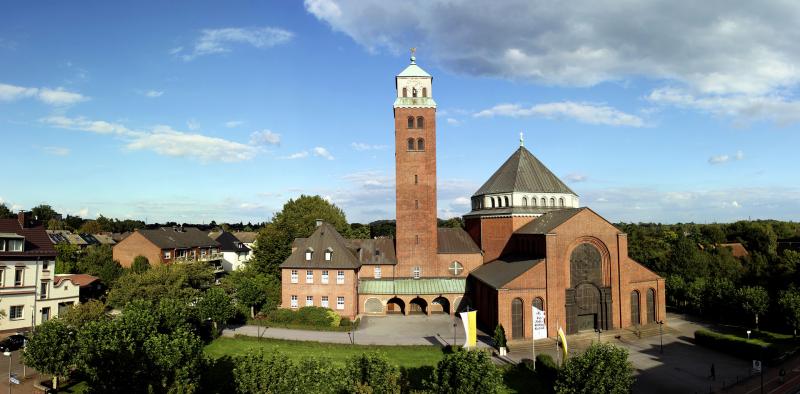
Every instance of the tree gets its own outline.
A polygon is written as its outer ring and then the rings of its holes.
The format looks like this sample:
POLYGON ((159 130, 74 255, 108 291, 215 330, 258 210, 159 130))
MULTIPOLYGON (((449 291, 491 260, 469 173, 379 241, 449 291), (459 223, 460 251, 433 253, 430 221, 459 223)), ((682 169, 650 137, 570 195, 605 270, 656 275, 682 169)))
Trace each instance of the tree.
POLYGON ((372 393, 398 394, 401 392, 400 377, 400 372, 398 368, 390 363, 384 354, 373 353, 364 353, 348 360, 344 370, 345 380, 349 392, 356 393, 363 393, 367 392, 372 393))
POLYGON ((113 259, 112 247, 109 245, 91 245, 85 249, 85 255, 77 262, 77 272, 84 273, 91 275, 98 276, 107 286, 112 287, 117 279, 122 275, 124 271, 119 263, 113 259))
POLYGON ((48 223, 52 219, 56 218, 59 214, 49 205, 45 204, 41 204, 31 209, 31 213, 34 219, 42 223, 48 223))
POLYGON ((594 343, 582 354, 568 359, 565 364, 559 372, 554 389, 556 394, 589 393, 630 393, 635 380, 632 365, 628 360, 628 351, 608 343, 594 343))
POLYGON ((462 228, 464 227, 464 223, 462 218, 460 217, 454 217, 446 220, 438 219, 438 227, 457 228, 462 228))
POLYGON ((99 223, 95 220, 88 220, 83 223, 79 229, 78 232, 82 234, 94 234, 99 233, 103 231, 103 229, 99 223))
POLYGON ((763 287, 757 286, 745 286, 737 290, 737 299, 743 311, 755 315, 755 321, 756 329, 758 329, 759 323, 759 315, 763 315, 769 306, 769 296, 767 292, 763 287))
POLYGON ((316 220, 320 219, 334 226, 340 234, 347 235, 349 228, 343 211, 319 196, 309 196, 303 195, 295 200, 290 200, 283 206, 282 210, 274 215, 271 222, 258 233, 253 258, 246 264, 259 272, 280 279, 280 270, 279 266, 291 253, 291 244, 295 238, 311 236, 316 227, 316 220))
POLYGON ((199 296, 201 286, 206 286, 208 282, 206 281, 209 274, 213 279, 213 270, 205 263, 198 262, 185 264, 159 265, 141 273, 129 272, 119 278, 107 297, 109 305, 116 307, 123 307, 136 299, 156 301, 162 298, 169 298, 182 300, 186 303, 191 302, 199 296))
POLYGON ((51 218, 47 223, 47 230, 65 230, 65 223, 62 221, 55 218, 51 218))
POLYGON ((495 345, 498 349, 501 347, 506 347, 506 334, 504 328, 502 324, 498 324, 495 329, 494 333, 493 338, 495 345))
POLYGON ((27 343, 23 355, 26 365, 35 369, 42 373, 53 375, 53 388, 58 389, 58 378, 69 375, 76 364, 75 350, 76 346, 76 332, 66 324, 58 319, 53 319, 39 325, 33 335, 27 343))
POLYGON ((0 203, 0 219, 15 218, 16 218, 16 215, 7 207, 5 203, 0 203))
POLYGON ((135 257, 133 261, 131 266, 131 270, 135 273, 141 273, 146 271, 150 269, 150 265, 149 261, 145 256, 140 255, 135 257))
POLYGON ((227 278, 223 279, 222 285, 235 300, 240 305, 246 307, 251 318, 254 317, 257 310, 271 310, 275 308, 280 304, 281 296, 281 282, 273 277, 258 273, 250 269, 233 271, 227 278))
POLYGON ((797 329, 800 328, 800 291, 794 288, 791 289, 782 291, 781 290, 778 302, 784 315, 786 322, 793 330, 793 335, 796 336, 797 329))
POLYGON ((60 318, 64 323, 73 329, 80 329, 90 322, 105 320, 110 318, 106 313, 106 307, 104 303, 98 300, 89 300, 88 302, 77 304, 70 307, 60 318))
POLYGON ((77 245, 65 243, 59 243, 54 245, 57 252, 57 255, 55 263, 55 270, 56 274, 69 274, 77 272, 77 262, 79 257, 80 251, 77 245))
POLYGON ((437 393, 499 393, 502 385, 502 376, 486 351, 478 350, 466 350, 458 349, 453 353, 446 355, 439 361, 429 384, 431 390, 437 393))
POLYGON ((279 353, 267 353, 263 351, 257 352, 251 352, 236 358, 234 364, 233 375, 237 392, 242 394, 257 393, 277 393, 292 392, 296 388, 293 367, 294 363, 283 354, 279 353))
POLYGON ((199 317, 204 320, 210 320, 213 324, 215 336, 217 333, 218 324, 224 324, 229 320, 234 317, 236 312, 231 299, 222 288, 217 287, 213 287, 204 293, 197 303, 199 317))

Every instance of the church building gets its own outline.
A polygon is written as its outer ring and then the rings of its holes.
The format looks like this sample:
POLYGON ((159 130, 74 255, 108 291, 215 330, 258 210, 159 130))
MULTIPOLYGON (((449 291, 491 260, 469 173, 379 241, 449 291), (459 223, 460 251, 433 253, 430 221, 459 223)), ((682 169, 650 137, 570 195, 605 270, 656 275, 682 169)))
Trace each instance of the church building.
POLYGON ((596 329, 609 330, 657 322, 665 318, 664 279, 628 257, 626 235, 592 210, 579 205, 579 197, 521 144, 472 197, 472 210, 464 216, 465 228, 437 228, 436 155, 436 103, 433 98, 431 75, 418 66, 413 55, 410 63, 395 79, 396 95, 394 103, 396 186, 396 238, 345 239, 329 224, 319 222, 312 236, 294 240, 291 254, 282 265, 282 307, 324 306, 351 318, 362 315, 455 313, 465 309, 477 310, 480 326, 489 332, 502 323, 511 339, 531 338, 532 304, 546 312, 548 336, 554 337, 559 326, 569 334, 596 329))

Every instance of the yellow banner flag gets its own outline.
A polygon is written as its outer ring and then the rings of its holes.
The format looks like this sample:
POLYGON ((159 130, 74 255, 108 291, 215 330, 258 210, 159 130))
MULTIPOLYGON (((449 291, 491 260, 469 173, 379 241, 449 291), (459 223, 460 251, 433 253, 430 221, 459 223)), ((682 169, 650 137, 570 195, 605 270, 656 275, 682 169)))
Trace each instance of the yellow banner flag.
POLYGON ((565 363, 568 355, 568 346, 566 338, 564 333, 561 327, 559 327, 557 331, 559 340, 561 343, 563 358, 563 359, 565 363))
POLYGON ((470 311, 466 312, 461 312, 460 314, 465 331, 465 342, 464 347, 466 348, 475 347, 477 343, 477 317, 476 315, 477 311, 470 311))

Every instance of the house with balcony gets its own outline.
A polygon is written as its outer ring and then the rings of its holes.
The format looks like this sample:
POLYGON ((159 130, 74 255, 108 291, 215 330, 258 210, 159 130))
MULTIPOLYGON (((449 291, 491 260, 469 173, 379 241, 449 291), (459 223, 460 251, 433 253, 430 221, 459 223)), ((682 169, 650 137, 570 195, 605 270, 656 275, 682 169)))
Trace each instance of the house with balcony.
POLYGON ((244 263, 248 261, 252 254, 252 251, 240 240, 232 233, 224 231, 220 232, 210 232, 209 237, 220 243, 220 250, 223 256, 222 265, 223 269, 227 272, 231 272, 236 270, 243 266, 244 263))
POLYGON ((79 303, 80 287, 72 280, 70 275, 55 275, 55 261, 57 253, 44 227, 39 223, 31 219, 30 213, 20 212, 17 219, 0 219, 0 310, 6 314, 0 321, 0 332, 26 331, 43 322, 59 316, 72 305, 79 303))
POLYGON ((206 232, 193 227, 174 226, 172 227, 161 227, 153 229, 139 229, 115 245, 113 249, 113 258, 119 262, 123 267, 130 267, 137 256, 143 256, 147 258, 151 265, 201 261, 210 263, 219 272, 223 272, 222 262, 223 256, 220 250, 221 244, 208 236, 206 232))

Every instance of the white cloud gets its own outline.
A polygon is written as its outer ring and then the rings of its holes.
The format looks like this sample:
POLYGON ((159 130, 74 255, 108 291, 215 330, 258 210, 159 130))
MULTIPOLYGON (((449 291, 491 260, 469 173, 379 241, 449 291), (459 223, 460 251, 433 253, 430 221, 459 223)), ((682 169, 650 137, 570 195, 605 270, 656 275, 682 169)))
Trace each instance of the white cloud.
POLYGON ((326 148, 322 147, 315 147, 314 146, 313 151, 314 156, 320 157, 324 158, 328 160, 334 160, 334 158, 332 155, 326 148))
POLYGON ((447 124, 453 125, 456 126, 460 124, 461 122, 458 120, 457 119, 448 117, 446 120, 447 124))
POLYGON ((567 101, 539 104, 528 107, 524 107, 518 104, 500 104, 488 109, 483 110, 474 114, 475 117, 491 117, 495 116, 524 117, 536 116, 548 118, 569 118, 583 123, 616 126, 642 127, 645 123, 640 117, 622 112, 609 106, 567 101))
POLYGON ((88 218, 89 214, 89 209, 90 208, 84 207, 73 213, 73 215, 78 216, 82 218, 88 218))
POLYGON ((379 150, 387 149, 387 145, 372 145, 364 143, 354 142, 350 145, 357 151, 379 150))
POLYGON ((692 93, 685 89, 669 87, 655 89, 645 98, 654 104, 675 106, 681 108, 688 108, 715 115, 739 118, 746 120, 766 120, 786 125, 800 121, 800 102, 777 94, 760 95, 756 94, 700 94, 692 93))
POLYGON ((734 156, 736 160, 742 160, 744 159, 744 155, 742 151, 740 150, 736 152, 735 156, 734 156))
POLYGON ((281 135, 265 128, 264 130, 258 131, 251 133, 250 138, 250 144, 257 145, 280 145, 281 139, 281 135))
POLYGON ((145 92, 144 91, 144 95, 149 98, 156 98, 161 96, 166 92, 162 91, 153 90, 149 90, 145 92))
POLYGON ((65 106, 88 100, 89 98, 78 93, 67 91, 60 87, 55 89, 47 88, 23 87, 0 83, 0 101, 14 101, 25 98, 35 98, 46 104, 54 106, 65 106))
POLYGON ((722 154, 724 155, 719 155, 713 156, 708 159, 709 164, 720 164, 728 162, 731 158, 727 155, 722 154))
POLYGON ((571 173, 567 175, 566 174, 565 179, 569 182, 574 183, 583 182, 587 180, 588 180, 588 176, 584 174, 575 173, 571 173))
POLYGON ((301 151, 282 157, 284 159, 299 159, 306 158, 310 155, 308 151, 301 151))
POLYGON ((47 146, 40 148, 46 153, 52 155, 61 156, 65 156, 69 154, 70 153, 70 149, 69 148, 53 146, 47 146))
POLYGON ((195 131, 201 128, 201 126, 199 122, 194 119, 188 119, 186 123, 188 129, 194 131, 195 131))
POLYGON ((227 128, 235 128, 245 123, 243 121, 233 120, 231 121, 225 122, 224 126, 227 128))
POLYGON ((464 206, 469 206, 471 205, 471 201, 469 197, 461 196, 456 198, 455 198, 452 203, 453 205, 464 206))
MULTIPOLYGON (((181 55, 182 60, 189 61, 199 56, 229 52, 231 51, 231 46, 238 44, 246 44, 261 49, 267 48, 286 43, 293 38, 294 33, 283 29, 272 27, 255 27, 251 28, 232 28, 206 29, 202 30, 200 37, 196 40, 190 53, 181 55)), ((171 54, 175 55, 179 55, 184 52, 184 47, 178 47, 171 50, 171 54)))
POLYGON ((168 126, 158 125, 147 130, 134 130, 120 124, 103 121, 94 121, 82 117, 72 118, 61 116, 51 116, 40 120, 53 127, 73 130, 77 130, 118 136, 125 141, 125 148, 132 150, 148 150, 164 156, 181 157, 186 157, 198 160, 202 162, 218 161, 225 162, 238 162, 252 159, 259 152, 259 148, 221 138, 175 130, 168 126))

